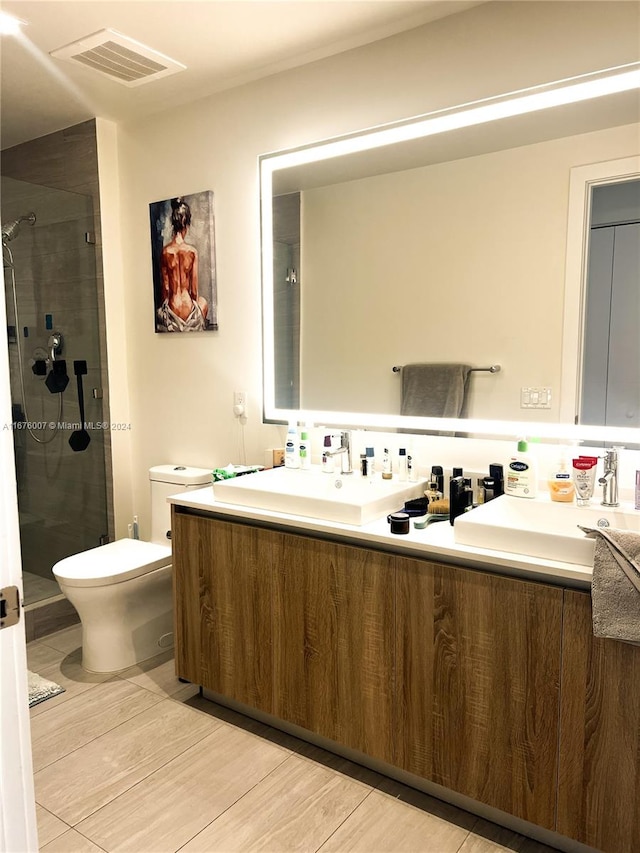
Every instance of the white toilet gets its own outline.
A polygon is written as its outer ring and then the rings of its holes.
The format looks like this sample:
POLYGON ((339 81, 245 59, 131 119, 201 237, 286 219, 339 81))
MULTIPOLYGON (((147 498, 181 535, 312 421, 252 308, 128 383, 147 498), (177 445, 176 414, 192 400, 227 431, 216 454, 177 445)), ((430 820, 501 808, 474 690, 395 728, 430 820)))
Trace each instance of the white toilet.
POLYGON ((123 539, 70 556, 55 564, 52 571, 62 591, 78 612, 82 626, 82 665, 85 670, 99 673, 119 671, 159 654, 162 650, 173 646, 173 617, 170 530, 171 511, 166 497, 191 488, 200 488, 212 481, 211 470, 183 466, 161 465, 150 468, 152 533, 150 542, 131 539, 123 539))

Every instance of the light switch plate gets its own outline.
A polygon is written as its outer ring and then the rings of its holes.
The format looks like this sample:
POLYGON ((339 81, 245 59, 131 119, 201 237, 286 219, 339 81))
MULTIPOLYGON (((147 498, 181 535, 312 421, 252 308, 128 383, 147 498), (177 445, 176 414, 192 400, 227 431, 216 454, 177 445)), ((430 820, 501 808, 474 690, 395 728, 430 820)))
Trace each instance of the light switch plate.
POLYGON ((551 387, 545 386, 528 386, 521 388, 521 398, 520 407, 524 409, 551 409, 551 387))

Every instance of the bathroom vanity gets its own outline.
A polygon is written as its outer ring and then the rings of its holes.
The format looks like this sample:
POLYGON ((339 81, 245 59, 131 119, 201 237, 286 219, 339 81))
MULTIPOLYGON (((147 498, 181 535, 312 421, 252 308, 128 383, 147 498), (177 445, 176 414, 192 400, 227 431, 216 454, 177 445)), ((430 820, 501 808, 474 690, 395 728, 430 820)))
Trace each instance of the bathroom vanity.
POLYGON ((359 527, 216 502, 210 487, 172 498, 177 675, 196 684, 217 699, 279 725, 294 726, 342 752, 411 783, 423 781, 607 853, 631 853, 640 849, 640 647, 591 636, 590 568, 455 545, 452 526, 442 522, 404 536, 391 536, 385 518, 359 527))

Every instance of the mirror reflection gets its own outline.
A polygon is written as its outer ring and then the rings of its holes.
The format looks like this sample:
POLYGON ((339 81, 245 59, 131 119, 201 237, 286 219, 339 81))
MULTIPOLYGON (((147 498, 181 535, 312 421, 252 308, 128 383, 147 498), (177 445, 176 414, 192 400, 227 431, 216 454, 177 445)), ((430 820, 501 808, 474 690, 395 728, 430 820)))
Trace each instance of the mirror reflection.
MULTIPOLYGON (((565 275, 570 174, 575 167, 639 155, 639 103, 637 90, 427 137, 344 156, 321 157, 315 162, 274 171, 272 196, 273 231, 262 238, 272 241, 274 280, 274 383, 276 408, 330 410, 397 415, 402 411, 403 371, 393 369, 415 363, 452 363, 466 366, 464 405, 458 415, 482 419, 555 423, 563 418, 627 426, 640 426, 640 355, 637 346, 639 260, 637 233, 630 241, 627 284, 622 288, 630 302, 617 316, 627 317, 624 346, 606 361, 624 389, 613 422, 602 407, 602 393, 592 394, 588 388, 601 388, 601 375, 581 365, 602 364, 603 314, 597 302, 588 309, 598 325, 584 324, 582 306, 576 306, 577 324, 565 329, 565 275), (577 372, 563 371, 563 348, 570 344, 579 354, 577 372), (601 342, 594 357, 593 339, 601 342), (485 369, 500 364, 500 372, 485 369)), ((590 265, 597 265, 600 240, 592 240, 590 265)), ((638 182, 626 197, 638 199, 638 182)), ((639 214, 632 209, 625 213, 630 223, 639 214)), ((610 183, 619 183, 621 177, 612 173, 610 183)))

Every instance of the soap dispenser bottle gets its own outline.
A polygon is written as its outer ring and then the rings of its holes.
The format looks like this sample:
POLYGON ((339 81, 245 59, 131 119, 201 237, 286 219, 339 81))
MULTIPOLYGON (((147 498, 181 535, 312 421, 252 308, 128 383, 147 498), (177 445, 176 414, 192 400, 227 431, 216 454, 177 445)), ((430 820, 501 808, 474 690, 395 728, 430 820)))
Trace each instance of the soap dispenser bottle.
POLYGON ((573 502, 575 494, 575 486, 572 475, 572 472, 567 459, 566 451, 562 450, 560 454, 560 458, 552 468, 549 474, 548 483, 549 492, 551 500, 557 502, 573 502))
POLYGON ((507 465, 506 477, 504 486, 506 494, 526 498, 535 498, 537 494, 537 483, 538 479, 537 466, 537 460, 528 451, 528 442, 524 439, 519 439, 516 452, 511 456, 507 465))

